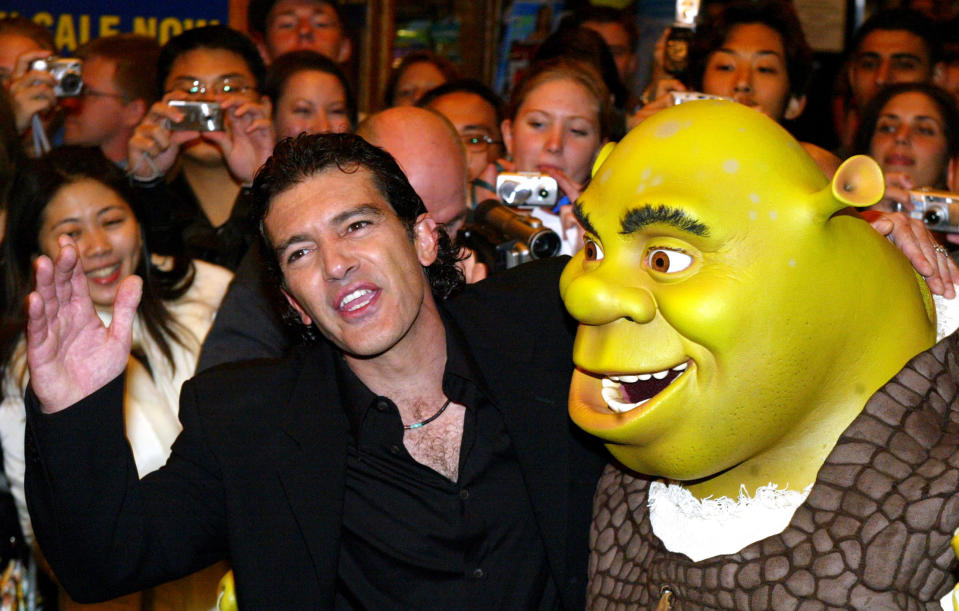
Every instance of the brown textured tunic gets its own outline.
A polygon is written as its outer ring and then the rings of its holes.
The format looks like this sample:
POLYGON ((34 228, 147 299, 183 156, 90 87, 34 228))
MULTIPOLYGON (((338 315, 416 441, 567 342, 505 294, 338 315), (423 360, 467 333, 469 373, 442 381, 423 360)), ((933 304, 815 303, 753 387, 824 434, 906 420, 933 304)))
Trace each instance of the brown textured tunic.
POLYGON ((647 507, 648 480, 611 465, 597 488, 592 529, 588 607, 599 610, 656 608, 664 588, 670 589, 672 609, 720 608, 725 609, 940 609, 939 601, 956 583, 959 570, 950 542, 959 521, 959 407, 959 334, 954 334, 912 360, 872 398, 842 436, 820 471, 810 494, 782 533, 757 542, 736 553, 694 562, 682 554, 669 552, 652 532, 647 507))

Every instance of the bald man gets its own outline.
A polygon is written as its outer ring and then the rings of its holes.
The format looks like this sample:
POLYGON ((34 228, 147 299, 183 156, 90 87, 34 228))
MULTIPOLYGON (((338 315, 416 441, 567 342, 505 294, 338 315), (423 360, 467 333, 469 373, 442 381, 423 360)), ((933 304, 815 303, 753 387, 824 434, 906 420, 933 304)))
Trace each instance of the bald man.
POLYGON ((396 159, 433 218, 444 226, 451 237, 455 237, 465 222, 468 214, 467 196, 468 169, 466 152, 456 128, 443 116, 432 110, 407 106, 392 108, 370 116, 360 124, 356 133, 372 144, 386 150, 396 159))
MULTIPOLYGON (((438 112, 414 107, 397 107, 372 115, 359 126, 357 133, 373 144, 389 152, 397 161, 432 217, 445 228, 452 239, 467 220, 467 181, 468 169, 466 153, 458 133, 453 125, 438 112)), ((198 372, 221 363, 258 358, 282 357, 298 339, 294 327, 283 322, 288 307, 273 282, 267 275, 259 245, 255 244, 237 269, 235 278, 222 303, 213 326, 204 342, 197 368, 198 372)), ((476 282, 486 277, 487 269, 471 255, 459 264, 468 282, 476 282)))

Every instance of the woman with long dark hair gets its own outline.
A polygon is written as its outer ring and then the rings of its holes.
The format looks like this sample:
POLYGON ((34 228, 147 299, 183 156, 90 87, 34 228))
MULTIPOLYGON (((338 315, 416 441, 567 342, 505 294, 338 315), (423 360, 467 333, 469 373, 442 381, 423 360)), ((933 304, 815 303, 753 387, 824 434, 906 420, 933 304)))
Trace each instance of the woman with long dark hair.
MULTIPOLYGON (((141 276, 144 288, 134 327, 134 346, 127 366, 124 411, 126 432, 141 477, 163 465, 181 427, 177 416, 180 384, 193 375, 199 350, 232 275, 225 269, 201 261, 151 256, 127 188, 126 177, 95 148, 64 147, 23 165, 10 198, 6 226, 4 284, 9 298, 0 329, 0 361, 3 365, 2 402, 0 406, 0 437, 3 449, 4 469, 10 481, 24 533, 32 543, 32 534, 23 491, 25 411, 22 398, 28 382, 23 335, 25 320, 23 302, 32 287, 32 262, 38 255, 56 256, 62 236, 69 236, 77 246, 91 297, 100 317, 108 323, 120 281, 133 274, 141 276)), ((217 579, 226 571, 224 567, 213 567, 186 579, 191 583, 176 582, 156 589, 149 598, 158 605, 177 600, 209 608, 215 600, 217 579)))

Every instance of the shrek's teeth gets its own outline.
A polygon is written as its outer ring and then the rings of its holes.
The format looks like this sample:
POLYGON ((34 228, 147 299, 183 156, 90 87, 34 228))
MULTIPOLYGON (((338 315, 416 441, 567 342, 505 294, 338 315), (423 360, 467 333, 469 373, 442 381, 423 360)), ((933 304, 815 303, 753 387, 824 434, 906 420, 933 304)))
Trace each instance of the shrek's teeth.
POLYGON ((613 375, 603 377, 601 382, 602 388, 601 393, 607 405, 613 412, 624 413, 632 410, 644 404, 670 384, 688 368, 688 362, 684 362, 674 367, 656 372, 636 374, 613 375))
POLYGON ((624 413, 636 408, 648 401, 648 399, 635 403, 626 403, 621 400, 621 393, 619 388, 602 388, 602 395, 608 406, 611 410, 617 413, 624 413))

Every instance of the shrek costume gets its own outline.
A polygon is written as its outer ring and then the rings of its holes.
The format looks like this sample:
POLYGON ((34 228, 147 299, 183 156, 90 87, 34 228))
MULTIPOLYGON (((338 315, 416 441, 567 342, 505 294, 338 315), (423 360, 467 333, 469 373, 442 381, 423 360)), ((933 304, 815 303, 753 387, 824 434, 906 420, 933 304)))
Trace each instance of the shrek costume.
POLYGON ((589 604, 590 609, 654 609, 665 593, 674 609, 714 608, 745 609, 853 608, 860 609, 940 609, 939 599, 953 588, 957 561, 949 542, 959 523, 959 406, 955 381, 959 378, 959 335, 954 334, 915 358, 875 394, 844 434, 824 464, 807 500, 799 507, 785 531, 744 548, 741 552, 694 562, 683 554, 669 552, 652 531, 647 506, 650 479, 632 474, 617 466, 609 466, 598 484, 591 537, 589 604))
POLYGON ((782 127, 756 111, 728 101, 691 102, 657 113, 600 154, 590 183, 577 202, 576 214, 585 230, 585 247, 566 266, 559 286, 565 304, 578 323, 568 409, 575 424, 601 438, 620 465, 608 468, 595 498, 589 599, 591 609, 708 608, 753 609, 934 609, 956 583, 957 562, 950 543, 959 520, 959 415, 953 411, 959 342, 954 336, 937 344, 937 313, 925 285, 898 251, 849 208, 870 206, 881 199, 885 183, 878 165, 869 157, 851 157, 830 180, 782 127))

